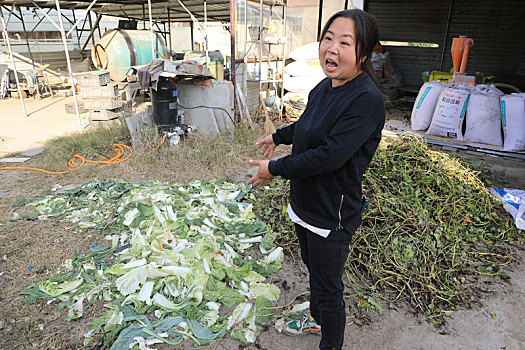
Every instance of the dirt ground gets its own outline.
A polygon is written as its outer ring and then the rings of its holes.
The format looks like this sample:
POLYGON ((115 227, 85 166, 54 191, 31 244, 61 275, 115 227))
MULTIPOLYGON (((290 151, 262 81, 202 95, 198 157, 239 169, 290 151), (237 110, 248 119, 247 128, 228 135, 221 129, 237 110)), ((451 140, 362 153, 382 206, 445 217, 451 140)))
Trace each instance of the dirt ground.
MULTIPOLYGON (((51 222, 45 224, 29 221, 15 222, 24 227, 24 234, 11 235, 14 224, 7 221, 13 211, 12 206, 19 198, 35 198, 40 194, 49 192, 55 181, 52 177, 18 171, 0 171, 0 257, 6 255, 7 260, 0 260, 0 349, 72 349, 81 348, 82 334, 89 332, 89 322, 100 309, 91 310, 83 319, 64 324, 65 312, 53 304, 24 305, 17 302, 20 298, 17 292, 34 281, 38 281, 52 276, 55 269, 75 252, 85 252, 95 237, 88 237, 51 222), (51 247, 40 256, 32 256, 28 253, 33 245, 43 245, 51 247), (67 342, 56 334, 69 334, 71 338, 67 342)), ((371 323, 358 325, 354 314, 358 310, 351 304, 345 335, 345 349, 525 349, 525 263, 525 251, 521 248, 516 248, 517 262, 506 270, 510 278, 506 280, 486 280, 486 293, 477 307, 471 310, 455 311, 445 327, 437 328, 425 318, 416 314, 408 305, 393 309, 385 308, 384 314, 370 313, 371 323)), ((22 152, 38 147, 40 142, 53 135, 78 130, 78 122, 75 115, 65 115, 63 101, 47 107, 28 119, 24 119, 18 103, 9 100, 0 102, 3 113, 0 119, 0 157, 10 152, 22 152), (13 111, 6 115, 5 110, 13 111)), ((446 148, 445 150, 461 156, 485 172, 495 175, 497 185, 525 189, 525 161, 446 148)), ((226 338, 217 345, 216 349, 318 349, 319 336, 289 337, 269 327, 260 335, 255 344, 245 347, 236 341, 226 338)), ((272 276, 272 281, 283 288, 279 305, 287 304, 299 294, 308 290, 306 268, 299 262, 287 258, 281 270, 272 276)), ((393 132, 401 132, 400 127, 407 124, 407 111, 400 107, 398 113, 392 113, 386 128, 393 132)), ((239 169, 238 181, 247 179, 254 168, 239 169)), ((159 349, 173 348, 166 345, 159 345, 159 349)), ((214 344, 201 349, 215 349, 214 344)), ((190 345, 175 347, 189 349, 190 345)))

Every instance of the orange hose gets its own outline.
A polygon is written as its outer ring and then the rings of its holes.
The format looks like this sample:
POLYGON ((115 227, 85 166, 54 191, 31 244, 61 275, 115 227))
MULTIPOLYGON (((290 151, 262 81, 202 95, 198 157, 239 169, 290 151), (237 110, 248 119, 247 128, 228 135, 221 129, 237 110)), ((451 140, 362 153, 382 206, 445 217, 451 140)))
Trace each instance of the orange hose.
MULTIPOLYGON (((79 169, 87 163, 94 164, 100 164, 101 167, 109 165, 121 163, 129 160, 133 153, 131 146, 116 143, 112 149, 116 154, 110 159, 98 154, 94 155, 105 160, 93 160, 87 159, 76 153, 68 162, 68 170, 62 171, 50 171, 38 168, 30 167, 0 167, 0 170, 29 170, 41 172, 48 174, 55 175, 64 174, 68 173, 72 170, 79 169)), ((165 135, 158 146, 153 150, 147 153, 148 154, 159 149, 166 139, 165 135)))
POLYGON ((159 149, 165 141, 166 137, 166 135, 164 135, 159 145, 154 149, 148 152, 147 154, 150 154, 159 149))

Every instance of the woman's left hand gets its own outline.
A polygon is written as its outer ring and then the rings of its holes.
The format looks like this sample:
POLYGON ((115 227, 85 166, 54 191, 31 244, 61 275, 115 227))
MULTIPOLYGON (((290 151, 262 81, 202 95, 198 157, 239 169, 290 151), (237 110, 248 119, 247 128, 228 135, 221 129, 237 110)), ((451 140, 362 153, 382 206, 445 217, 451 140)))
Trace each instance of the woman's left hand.
POLYGON ((264 185, 272 180, 274 176, 270 173, 268 168, 269 160, 250 160, 249 164, 259 167, 258 171, 249 181, 248 179, 247 185, 253 184, 255 186, 259 186, 264 185))

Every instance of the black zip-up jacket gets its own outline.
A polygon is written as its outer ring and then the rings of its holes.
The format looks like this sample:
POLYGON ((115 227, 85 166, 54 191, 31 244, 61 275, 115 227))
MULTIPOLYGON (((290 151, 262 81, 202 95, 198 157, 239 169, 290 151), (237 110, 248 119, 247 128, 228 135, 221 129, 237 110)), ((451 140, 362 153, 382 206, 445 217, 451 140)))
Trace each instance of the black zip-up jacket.
POLYGON ((352 234, 361 223, 362 193, 361 183, 363 174, 368 167, 381 139, 381 133, 385 120, 384 102, 381 93, 366 73, 362 73, 344 85, 333 88, 329 77, 322 80, 310 93, 306 109, 298 121, 286 127, 277 130, 272 136, 275 144, 293 144, 292 154, 269 162, 270 174, 291 180, 290 204, 295 213, 305 222, 320 228, 335 230, 343 228, 352 234))

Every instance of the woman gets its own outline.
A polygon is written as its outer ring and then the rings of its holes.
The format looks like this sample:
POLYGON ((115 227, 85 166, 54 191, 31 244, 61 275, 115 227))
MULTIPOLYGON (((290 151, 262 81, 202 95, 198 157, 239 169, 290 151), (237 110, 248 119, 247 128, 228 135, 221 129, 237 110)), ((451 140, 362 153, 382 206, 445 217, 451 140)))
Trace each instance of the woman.
POLYGON ((290 334, 321 333, 320 349, 342 349, 346 319, 342 277, 352 235, 361 223, 362 195, 361 180, 379 144, 385 119, 384 103, 380 92, 371 78, 373 75, 370 62, 372 51, 378 40, 378 29, 374 16, 357 9, 336 12, 327 22, 321 35, 319 50, 320 63, 326 76, 310 93, 306 109, 298 121, 256 142, 264 157, 271 158, 278 144, 293 144, 292 154, 276 160, 251 160, 251 164, 259 167, 258 172, 247 182, 256 186, 267 184, 275 175, 291 180, 290 204, 288 208, 289 216, 294 223, 301 250, 301 256, 310 273, 310 315, 287 324, 284 330, 290 334))

